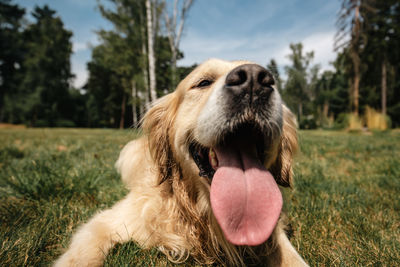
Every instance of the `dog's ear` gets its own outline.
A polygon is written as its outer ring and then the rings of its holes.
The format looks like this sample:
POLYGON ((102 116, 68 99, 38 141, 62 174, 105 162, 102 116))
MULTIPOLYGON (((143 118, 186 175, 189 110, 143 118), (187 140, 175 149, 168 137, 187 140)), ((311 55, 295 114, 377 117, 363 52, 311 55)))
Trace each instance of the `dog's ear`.
POLYGON ((172 139, 170 139, 171 136, 172 126, 178 106, 179 100, 175 92, 157 100, 153 107, 147 112, 142 121, 142 127, 148 138, 148 145, 150 152, 152 158, 158 171, 159 176, 158 179, 158 183, 161 184, 179 172, 179 166, 177 164, 172 151, 171 143, 172 139))
POLYGON ((292 167, 293 157, 296 152, 298 148, 297 127, 296 119, 295 117, 286 106, 283 106, 283 127, 279 145, 277 157, 274 163, 271 165, 270 170, 275 179, 280 186, 290 187, 292 179, 293 173, 292 167))

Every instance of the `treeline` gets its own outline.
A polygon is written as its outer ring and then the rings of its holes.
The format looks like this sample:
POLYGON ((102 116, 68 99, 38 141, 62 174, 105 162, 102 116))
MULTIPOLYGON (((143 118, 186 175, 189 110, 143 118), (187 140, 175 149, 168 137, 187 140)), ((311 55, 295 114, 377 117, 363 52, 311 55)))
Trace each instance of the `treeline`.
POLYGON ((32 14, 36 23, 28 23, 25 17, 25 10, 16 5, 12 5, 7 1, 1 0, 0 5, 1 22, 0 39, 0 69, 1 73, 0 88, 0 122, 23 123, 33 126, 43 125, 54 126, 63 126, 72 125, 76 115, 75 108, 80 106, 81 97, 77 91, 71 90, 70 83, 72 76, 71 72, 70 59, 72 51, 72 45, 70 39, 73 33, 65 29, 62 20, 55 16, 55 12, 46 6, 42 8, 35 8, 32 14))
POLYGON ((101 41, 99 45, 92 48, 92 60, 86 65, 90 75, 87 84, 81 88, 73 88, 70 60, 72 52, 71 31, 67 30, 57 13, 46 5, 42 7, 36 6, 32 12, 33 22, 28 21, 25 9, 9 0, 0 0, 0 38, 1 42, 0 53, 0 122, 23 124, 30 126, 71 127, 126 127, 135 126, 151 101, 169 92, 175 88, 178 81, 188 74, 194 67, 177 67, 176 62, 184 56, 179 49, 179 43, 186 17, 192 4, 192 0, 175 1, 173 6, 168 6, 167 1, 151 0, 113 0, 113 9, 107 9, 99 2, 98 6, 102 16, 111 22, 114 26, 112 31, 101 30, 97 33, 101 41))
MULTIPOLYGON (((302 44, 291 44, 290 65, 285 67, 286 81, 278 83, 285 101, 297 115, 301 128, 331 127, 342 128, 347 127, 350 119, 357 121, 358 127, 368 126, 366 114, 370 115, 372 109, 377 110, 390 126, 395 127, 400 127, 400 1, 396 0, 377 1, 373 0, 344 0, 337 18, 337 33, 335 39, 337 58, 332 63, 335 70, 321 72, 318 64, 313 64, 314 53, 310 51, 304 51, 302 44)), ((269 65, 270 69, 277 70, 276 62, 272 60, 269 65)), ((275 72, 275 76, 279 77, 279 73, 275 72)))
MULTIPOLYGON (((100 44, 92 48, 92 59, 88 64, 89 78, 84 88, 73 88, 70 59, 72 53, 71 32, 66 29, 57 14, 47 6, 37 7, 32 12, 33 22, 28 21, 24 9, 8 0, 0 0, 0 73, 0 122, 23 124, 30 126, 93 127, 135 127, 151 101, 173 90, 178 82, 195 67, 177 67, 176 62, 184 56, 179 49, 180 40, 192 1, 188 0, 180 1, 152 0, 111 0, 111 9, 106 9, 100 0, 98 6, 102 16, 114 25, 111 31, 102 30, 98 32, 100 44)), ((389 116, 393 127, 400 127, 400 84, 398 76, 400 72, 400 5, 398 0, 377 1, 373 0, 343 0, 341 9, 338 14, 336 43, 337 57, 333 63, 334 71, 322 71, 318 64, 313 63, 313 51, 305 51, 301 43, 290 45, 290 64, 284 68, 286 79, 282 79, 275 61, 271 60, 267 66, 275 75, 278 87, 286 103, 297 115, 301 128, 331 127, 344 127, 349 116, 361 117, 369 107, 377 110, 384 116, 389 116)))
POLYGON ((179 50, 179 43, 188 11, 192 4, 192 0, 174 1, 174 6, 168 6, 167 1, 151 0, 114 0, 115 8, 107 9, 99 3, 99 9, 103 17, 110 21, 115 26, 111 32, 103 30, 97 33, 101 40, 101 44, 94 48, 92 52, 92 60, 88 63, 89 77, 88 83, 84 88, 89 96, 87 104, 87 126, 92 127, 118 127, 122 128, 133 125, 135 126, 151 102, 175 89, 178 82, 191 71, 194 67, 177 67, 176 62, 183 57, 183 53, 179 50))

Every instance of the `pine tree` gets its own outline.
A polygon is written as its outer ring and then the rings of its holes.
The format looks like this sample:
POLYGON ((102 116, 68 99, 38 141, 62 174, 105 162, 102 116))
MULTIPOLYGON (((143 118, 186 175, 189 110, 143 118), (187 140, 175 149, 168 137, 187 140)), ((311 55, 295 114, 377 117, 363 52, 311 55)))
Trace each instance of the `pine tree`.
POLYGON ((73 77, 71 73, 70 58, 72 51, 72 45, 71 41, 72 33, 64 28, 63 22, 57 17, 55 12, 46 5, 43 8, 37 7, 36 6, 32 14, 36 22, 28 26, 23 35, 24 43, 26 51, 21 68, 24 77, 19 87, 19 91, 15 101, 19 103, 22 113, 32 126, 39 124, 40 125, 57 126, 59 123, 70 115, 70 107, 68 101, 71 78, 73 77))
POLYGON ((18 72, 21 67, 24 53, 21 30, 22 32, 22 20, 25 13, 25 10, 17 5, 13 5, 7 0, 2 0, 0 3, 0 80, 0 122, 6 121, 9 122, 21 122, 15 117, 13 104, 11 101, 17 93, 19 80, 21 79, 20 73, 18 72))

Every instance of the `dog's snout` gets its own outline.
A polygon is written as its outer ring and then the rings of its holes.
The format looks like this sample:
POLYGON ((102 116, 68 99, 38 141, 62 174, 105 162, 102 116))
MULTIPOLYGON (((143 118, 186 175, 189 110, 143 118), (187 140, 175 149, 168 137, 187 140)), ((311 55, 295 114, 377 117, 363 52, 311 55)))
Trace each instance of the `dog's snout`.
POLYGON ((225 82, 226 87, 230 89, 233 92, 239 93, 243 93, 244 90, 249 91, 257 92, 258 91, 271 91, 274 80, 272 74, 265 69, 261 66, 256 64, 244 64, 233 69, 227 76, 225 82))

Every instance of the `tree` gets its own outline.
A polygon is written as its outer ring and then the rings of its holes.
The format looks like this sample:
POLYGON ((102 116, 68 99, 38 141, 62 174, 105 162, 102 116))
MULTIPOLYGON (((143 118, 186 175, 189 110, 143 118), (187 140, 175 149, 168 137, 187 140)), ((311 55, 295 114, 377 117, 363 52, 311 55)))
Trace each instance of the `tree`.
POLYGON ((317 124, 322 127, 326 126, 331 127, 329 119, 330 117, 337 118, 339 114, 345 112, 347 106, 348 100, 346 88, 346 83, 343 83, 343 77, 336 71, 324 71, 318 79, 317 79, 313 89, 314 93, 314 105, 316 109, 316 118, 318 118, 317 124))
MULTIPOLYGON (((99 4, 100 13, 114 25, 112 32, 103 30, 98 32, 101 42, 100 46, 93 49, 92 60, 89 65, 90 79, 87 87, 89 92, 105 92, 113 102, 114 112, 107 112, 108 116, 114 117, 115 111, 119 110, 119 124, 121 128, 129 124, 126 119, 130 120, 127 110, 131 104, 132 123, 137 126, 138 118, 144 111, 150 100, 154 100, 168 91, 171 73, 171 54, 167 37, 158 35, 159 20, 162 9, 162 5, 158 1, 136 0, 114 0, 115 9, 107 9, 101 4, 99 4), (96 77, 103 74, 102 79, 110 87, 101 89, 102 85, 96 82, 96 77), (117 105, 114 101, 120 101, 117 105), (157 91, 155 86, 157 83, 157 91)), ((92 97, 91 108, 96 111, 95 104, 97 97, 92 97)), ((181 58, 182 54, 178 49, 177 58, 181 58)), ((103 104, 97 108, 102 109, 103 104)))
POLYGON ((165 0, 163 0, 164 6, 164 17, 165 25, 172 55, 171 59, 172 63, 172 76, 171 78, 172 82, 171 87, 174 88, 177 86, 177 66, 178 54, 180 42, 184 28, 185 21, 188 15, 188 12, 193 3, 193 0, 183 0, 179 14, 178 15, 178 10, 179 0, 175 0, 173 5, 171 14, 169 14, 168 6, 165 0))
POLYGON ((18 71, 21 67, 24 52, 21 32, 22 30, 22 20, 25 13, 25 10, 17 5, 12 5, 9 0, 1 0, 0 3, 0 122, 5 121, 14 121, 13 107, 11 101, 5 101, 5 99, 11 100, 17 92, 20 78, 18 71))
POLYGON ((275 81, 275 85, 279 92, 281 92, 282 88, 282 83, 279 72, 277 64, 275 60, 273 59, 272 58, 267 66, 267 69, 273 74, 275 81))
POLYGON ((151 2, 150 0, 146 0, 146 8, 147 26, 147 30, 148 50, 148 54, 149 76, 149 86, 151 98, 153 101, 157 99, 156 88, 156 79, 155 75, 156 71, 155 66, 154 43, 155 35, 155 31, 153 23, 153 16, 156 14, 152 14, 151 2))
POLYGON ((399 100, 396 88, 398 84, 396 81, 396 71, 398 74, 399 58, 399 17, 400 6, 397 0, 380 1, 370 0, 344 0, 342 4, 342 8, 337 21, 338 30, 336 38, 336 49, 343 48, 341 55, 345 57, 345 72, 350 78, 350 94, 351 108, 355 114, 367 106, 371 106, 377 109, 381 109, 383 114, 389 113, 396 122, 396 114, 400 115, 400 105, 398 105, 399 100))
POLYGON ((87 84, 85 87, 88 96, 86 104, 87 114, 87 127, 118 127, 120 123, 119 115, 120 115, 121 92, 123 91, 120 81, 116 72, 115 72, 107 61, 110 53, 109 48, 104 44, 93 48, 91 61, 89 62, 87 66, 89 73, 89 78, 87 84))
POLYGON ((350 74, 347 72, 348 58, 343 52, 338 54, 335 60, 332 64, 333 64, 335 70, 332 79, 330 83, 330 90, 334 92, 332 92, 332 97, 330 100, 329 108, 336 118, 337 118, 340 113, 346 113, 351 111, 351 106, 349 105, 350 93, 348 89, 349 87, 350 74))
POLYGON ((284 67, 288 77, 286 82, 284 91, 283 96, 287 104, 292 107, 292 109, 297 111, 298 118, 301 123, 303 115, 303 110, 305 103, 309 102, 310 96, 310 87, 308 79, 308 74, 310 63, 314 56, 314 52, 307 52, 305 55, 303 52, 303 46, 300 42, 296 44, 290 44, 290 49, 292 50, 292 54, 288 55, 293 65, 284 67))
POLYGON ((335 38, 335 51, 339 51, 342 47, 351 59, 352 65, 353 77, 351 81, 351 105, 354 113, 358 116, 359 108, 359 90, 361 75, 361 63, 360 56, 367 41, 367 37, 364 28, 364 23, 365 19, 362 15, 372 10, 373 10, 370 4, 373 0, 343 0, 336 24, 338 29, 335 38), (350 38, 348 38, 350 34, 350 38))
POLYGON ((388 87, 387 102, 388 107, 387 111, 391 118, 393 127, 400 127, 400 81, 399 77, 400 69, 400 50, 397 48, 400 47, 400 4, 396 1, 389 1, 394 4, 390 7, 390 19, 392 19, 390 34, 389 44, 389 49, 390 53, 388 56, 388 61, 391 65, 389 69, 389 84, 392 85, 388 87))
MULTIPOLYGON (((97 64, 103 64, 103 69, 108 69, 111 74, 110 79, 117 80, 119 85, 110 88, 118 91, 114 94, 121 95, 119 107, 120 112, 119 121, 119 127, 123 128, 126 124, 125 120, 128 101, 128 97, 131 99, 130 104, 133 105, 132 110, 132 114, 133 122, 136 123, 136 105, 144 102, 137 98, 144 98, 146 105, 149 101, 150 96, 149 87, 149 77, 147 52, 146 17, 146 8, 144 0, 114 0, 115 9, 107 9, 101 4, 98 5, 102 16, 109 20, 114 26, 114 31, 108 31, 102 30, 97 33, 103 42, 102 47, 106 54, 102 55, 102 60, 97 60, 97 64)), ((152 92, 152 97, 156 97, 154 92, 152 92)), ((112 99, 118 99, 113 96, 112 99)))
MULTIPOLYGON (((23 76, 15 101, 20 103, 20 108, 25 120, 29 121, 30 125, 39 125, 58 126, 61 122, 70 116, 70 107, 68 102, 69 96, 70 82, 72 77, 70 63, 70 58, 72 51, 72 44, 70 40, 72 36, 71 32, 65 29, 63 23, 60 18, 55 16, 55 12, 46 5, 42 8, 36 6, 32 14, 36 21, 35 23, 28 26, 23 35, 26 52, 22 64, 21 69, 23 76)), ((14 114, 19 111, 13 110, 14 114)))
POLYGON ((368 38, 368 41, 364 50, 363 58, 370 68, 366 69, 366 77, 373 77, 375 80, 368 80, 366 85, 370 87, 376 87, 381 89, 380 100, 380 107, 383 114, 387 113, 388 78, 391 75, 389 71, 393 65, 398 64, 398 53, 394 51, 399 50, 396 41, 399 38, 396 33, 399 29, 399 25, 396 22, 396 18, 400 15, 397 10, 399 5, 398 1, 390 0, 386 1, 374 1, 370 11, 363 14, 365 32, 368 38), (378 62, 381 64, 376 64, 378 62))

